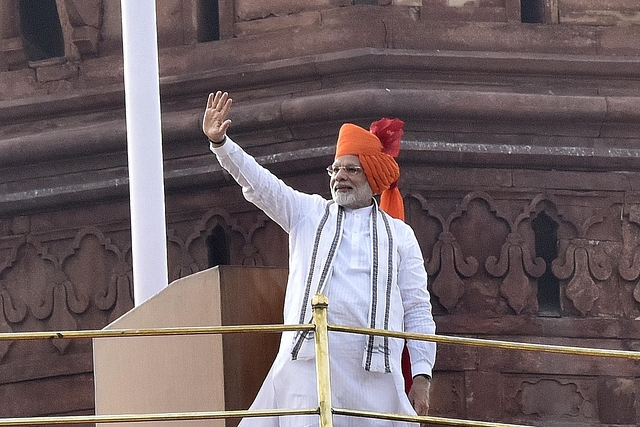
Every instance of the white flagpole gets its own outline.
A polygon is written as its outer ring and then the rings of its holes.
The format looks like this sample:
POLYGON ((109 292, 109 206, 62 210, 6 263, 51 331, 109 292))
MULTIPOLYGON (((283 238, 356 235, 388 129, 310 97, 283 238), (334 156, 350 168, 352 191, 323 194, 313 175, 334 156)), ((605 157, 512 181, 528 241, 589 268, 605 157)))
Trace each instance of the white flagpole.
POLYGON ((121 0, 127 140, 130 198, 134 299, 135 306, 138 306, 168 285, 166 230, 163 172, 158 55, 155 0, 121 0))

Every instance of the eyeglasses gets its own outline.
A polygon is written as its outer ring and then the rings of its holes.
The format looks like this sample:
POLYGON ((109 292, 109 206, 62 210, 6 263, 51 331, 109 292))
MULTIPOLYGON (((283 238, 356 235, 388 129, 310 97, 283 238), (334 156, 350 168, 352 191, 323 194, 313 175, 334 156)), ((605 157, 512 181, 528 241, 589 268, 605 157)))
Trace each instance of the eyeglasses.
POLYGON ((349 176, 354 176, 362 172, 363 168, 359 166, 335 166, 331 165, 326 168, 328 175, 332 177, 338 174, 340 170, 344 170, 349 176))

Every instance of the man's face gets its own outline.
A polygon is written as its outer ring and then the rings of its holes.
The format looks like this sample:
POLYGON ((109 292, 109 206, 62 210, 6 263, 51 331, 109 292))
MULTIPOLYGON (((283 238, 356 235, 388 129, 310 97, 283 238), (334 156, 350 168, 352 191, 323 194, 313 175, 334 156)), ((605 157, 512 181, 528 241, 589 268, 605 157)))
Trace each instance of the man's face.
POLYGON ((354 155, 345 155, 335 159, 332 165, 333 169, 342 167, 333 173, 330 180, 331 193, 334 201, 339 205, 348 208, 359 208, 369 206, 372 202, 373 192, 365 175, 358 157, 354 155))

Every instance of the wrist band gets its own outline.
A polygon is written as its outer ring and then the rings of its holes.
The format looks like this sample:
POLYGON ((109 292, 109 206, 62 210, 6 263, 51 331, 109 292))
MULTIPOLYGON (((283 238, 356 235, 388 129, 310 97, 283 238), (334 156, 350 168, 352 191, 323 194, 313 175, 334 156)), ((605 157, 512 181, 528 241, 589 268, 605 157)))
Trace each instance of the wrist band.
POLYGON ((413 377, 414 378, 418 377, 419 376, 426 378, 429 381, 431 381, 432 377, 430 375, 422 373, 423 374, 418 374, 413 377))
POLYGON ((215 142, 209 138, 208 139, 209 143, 215 148, 218 148, 225 144, 225 143, 227 139, 227 135, 225 133, 223 140, 219 142, 215 142))

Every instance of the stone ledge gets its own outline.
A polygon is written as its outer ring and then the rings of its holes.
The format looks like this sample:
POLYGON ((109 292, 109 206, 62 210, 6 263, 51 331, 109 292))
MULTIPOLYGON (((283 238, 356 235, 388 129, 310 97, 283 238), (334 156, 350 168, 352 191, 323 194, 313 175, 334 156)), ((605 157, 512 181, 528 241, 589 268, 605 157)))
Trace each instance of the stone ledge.
MULTIPOLYGON (((491 133, 530 134, 553 136, 579 136, 587 140, 601 138, 605 126, 622 125, 636 129, 640 120, 640 97, 619 98, 588 96, 564 96, 473 91, 367 88, 352 90, 340 90, 299 97, 263 100, 259 102, 236 102, 232 115, 234 122, 233 133, 239 134, 256 130, 315 123, 339 121, 367 121, 383 115, 401 117, 408 123, 408 128, 423 123, 436 128, 437 122, 464 123, 467 133, 478 133, 478 139, 491 133)), ((104 121, 98 116, 94 124, 83 123, 81 127, 62 126, 53 130, 14 136, 0 141, 0 166, 23 165, 81 154, 85 156, 121 150, 125 147, 124 120, 104 121)), ((202 111, 196 110, 163 113, 163 132, 166 146, 202 137, 199 122, 202 111)), ((570 155, 582 159, 595 156, 622 157, 636 152, 622 147, 610 146, 587 150, 588 146, 577 146, 577 151, 571 147, 557 147, 555 151, 544 148, 546 154, 570 155)), ((476 147, 478 153, 488 151, 488 144, 441 147, 461 152, 476 147)), ((537 151, 541 148, 520 146, 519 154, 537 151)))
MULTIPOLYGON (((595 339, 630 340, 636 342, 640 336, 640 322, 634 319, 606 318, 582 318, 568 317, 558 318, 523 316, 515 316, 485 317, 473 315, 447 315, 445 316, 434 316, 439 334, 448 335, 446 334, 485 336, 490 335, 532 337, 545 337, 595 339)), ((632 350, 637 350, 637 346, 633 345, 632 350)))
MULTIPOLYGON (((380 49, 363 49, 299 58, 162 80, 163 104, 163 130, 167 187, 174 191, 201 183, 222 182, 223 172, 213 172, 200 129, 203 104, 212 83, 235 94, 232 135, 258 157, 271 153, 263 159, 277 170, 294 171, 326 166, 330 152, 314 157, 300 148, 331 149, 340 122, 351 121, 364 125, 381 116, 398 116, 406 120, 405 148, 399 160, 427 165, 454 164, 465 166, 615 171, 640 169, 639 151, 635 148, 640 134, 640 97, 537 93, 521 92, 508 88, 475 85, 441 88, 424 78, 453 72, 497 80, 525 73, 543 79, 561 72, 567 78, 607 81, 614 79, 628 82, 640 61, 627 58, 560 57, 556 55, 493 54, 450 52, 425 53, 380 49), (314 92, 308 92, 309 82, 319 82, 314 92), (345 75, 358 80, 345 84, 345 75), (250 89, 256 86, 269 88, 259 92, 250 89)), ((127 196, 126 135, 122 109, 124 96, 121 85, 96 90, 0 102, 0 118, 6 125, 0 128, 0 164, 3 176, 0 212, 4 214, 28 209, 42 209, 66 203, 127 196), (114 159, 102 164, 106 155, 114 159)))
MULTIPOLYGON (((382 81, 398 81, 393 76, 406 74, 421 82, 428 76, 437 76, 441 85, 448 80, 457 83, 456 75, 464 75, 470 89, 474 89, 473 82, 482 76, 483 87, 495 86, 494 91, 524 91, 522 87, 517 86, 505 88, 504 81, 515 76, 526 76, 533 84, 538 79, 552 78, 561 82, 566 78, 575 79, 580 85, 595 86, 600 90, 607 88, 607 81, 622 81, 631 87, 638 78, 637 70, 640 66, 640 58, 612 56, 566 55, 535 53, 432 51, 372 48, 362 48, 338 52, 265 62, 260 64, 229 66, 213 71, 201 72, 180 77, 170 76, 161 78, 161 91, 165 103, 175 97, 203 97, 212 89, 212 81, 216 81, 215 86, 231 92, 241 92, 250 81, 252 86, 258 84, 282 85, 288 82, 314 80, 345 73, 360 75, 366 70, 381 73, 382 81)), ((31 98, 0 101, 0 119, 4 123, 24 120, 28 117, 29 121, 69 114, 82 114, 113 109, 122 109, 124 105, 124 89, 122 83, 93 89, 77 90, 72 92, 37 96, 31 98)))

